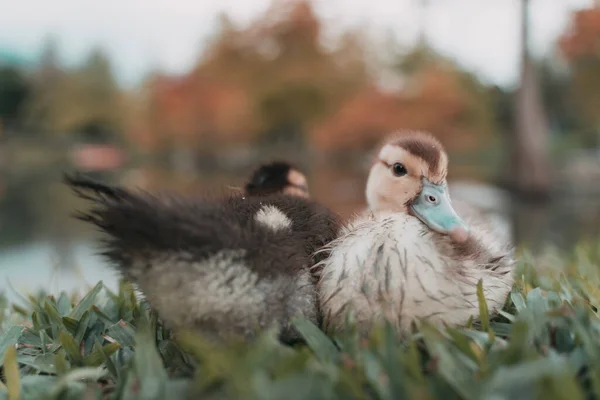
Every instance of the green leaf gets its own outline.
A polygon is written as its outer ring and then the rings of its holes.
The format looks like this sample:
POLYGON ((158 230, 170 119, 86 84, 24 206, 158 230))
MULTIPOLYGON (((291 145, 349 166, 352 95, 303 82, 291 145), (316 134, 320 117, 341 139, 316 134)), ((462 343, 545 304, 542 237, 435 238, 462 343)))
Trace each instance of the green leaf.
POLYGON ((85 295, 83 299, 79 302, 69 314, 68 316, 74 319, 80 319, 87 310, 88 312, 94 304, 95 300, 97 296, 103 288, 103 281, 99 281, 90 292, 85 295))
POLYGON ((120 379, 120 374, 118 369, 117 369, 110 356, 115 352, 118 351, 119 347, 115 348, 114 352, 104 350, 106 349, 102 347, 100 341, 96 340, 95 346, 100 349, 103 357, 103 361, 107 368, 113 379, 120 379))
POLYGON ((56 398, 67 388, 73 384, 76 384, 85 379, 89 380, 93 382, 97 381, 105 375, 102 368, 79 368, 69 372, 61 377, 58 381, 52 388, 49 394, 49 398, 56 398))
POLYGON ((66 329, 63 323, 62 318, 59 314, 54 305, 48 301, 45 301, 43 308, 46 313, 51 324, 52 334, 53 338, 56 338, 61 330, 62 329, 66 329))
POLYGON ((189 398, 190 381, 183 379, 174 379, 167 382, 166 385, 165 392, 169 394, 169 398, 176 399, 180 399, 189 398))
POLYGON ((82 315, 78 323, 75 333, 73 337, 76 342, 80 342, 83 341, 85 335, 90 323, 91 317, 89 311, 85 311, 82 315))
POLYGON ((464 398, 470 400, 474 400, 480 398, 481 383, 473 380, 472 377, 479 366, 467 357, 457 357, 456 352, 453 352, 438 330, 428 324, 424 323, 421 327, 421 331, 424 335, 425 341, 431 353, 437 359, 437 371, 451 387, 464 398))
POLYGON ((106 335, 114 339, 123 347, 133 347, 135 343, 134 339, 135 335, 135 331, 130 325, 123 321, 120 321, 115 324, 111 325, 106 331, 106 335))
POLYGON ((80 351, 79 347, 76 341, 69 334, 65 332, 61 332, 59 336, 59 341, 69 358, 72 364, 79 366, 83 364, 83 358, 80 351))
MULTIPOLYGON (((35 375, 29 375, 22 378, 22 400, 47 399, 51 398, 49 395, 52 391, 59 379, 59 378, 53 376, 35 375)), ((60 397, 56 398, 62 400, 72 400, 84 398, 84 390, 85 386, 79 382, 72 382, 66 391, 62 393, 60 397)))
POLYGON ((30 312, 27 309, 16 304, 12 304, 12 307, 15 312, 23 316, 28 316, 30 312))
POLYGON ((451 336, 454 341, 454 343, 461 352, 466 355, 474 361, 479 362, 477 355, 473 352, 473 348, 471 347, 471 343, 467 337, 460 332, 455 329, 447 328, 447 333, 451 336))
POLYGON ((83 359, 86 366, 94 367, 99 366, 104 362, 105 358, 109 357, 117 351, 120 347, 118 343, 112 343, 105 345, 103 348, 96 339, 96 345, 94 351, 83 359))
POLYGON ((45 330, 41 331, 40 331, 39 335, 41 343, 41 348, 44 353, 48 351, 49 345, 50 347, 53 343, 53 339, 49 337, 45 330))
POLYGON ((71 302, 69 298, 65 292, 61 292, 60 296, 58 300, 56 308, 61 317, 67 316, 71 310, 71 302))
POLYGON ((3 368, 9 400, 19 400, 21 396, 21 385, 18 365, 17 360, 16 351, 15 347, 9 347, 6 351, 4 356, 3 363, 3 368))
POLYGON ((62 317, 62 322, 67 331, 72 334, 76 334, 77 329, 79 322, 79 321, 69 317, 62 317))
POLYGON ((506 323, 494 322, 490 322, 490 327, 492 332, 493 331, 496 335, 504 337, 509 337, 510 335, 511 328, 511 324, 506 323))
POLYGON ((66 351, 65 353, 64 349, 61 349, 55 354, 54 359, 54 363, 56 371, 56 372, 59 376, 62 375, 66 374, 68 371, 68 365, 66 351))
POLYGON ((18 341, 21 335, 24 330, 24 328, 17 326, 12 326, 6 331, 0 335, 0 359, 4 359, 6 352, 9 348, 14 346, 18 341))
POLYGON ((498 370, 486 386, 487 398, 500 395, 512 397, 516 395, 525 396, 529 393, 533 394, 536 389, 536 382, 541 382, 542 379, 548 377, 553 379, 564 374, 568 367, 563 359, 559 358, 554 358, 550 359, 543 359, 526 362, 510 367, 503 367, 498 370))
POLYGON ((518 313, 520 313, 526 309, 526 303, 521 293, 517 292, 513 290, 510 296, 512 301, 515 306, 518 313))
POLYGON ((368 351, 364 356, 364 367, 366 376, 368 380, 373 386, 376 390, 380 398, 385 399, 390 398, 391 392, 390 394, 389 386, 385 384, 385 380, 383 378, 385 375, 385 371, 383 367, 380 363, 378 358, 368 351))
POLYGON ((33 327, 35 331, 39 331, 43 329, 42 326, 42 324, 38 317, 38 313, 34 311, 31 318, 32 320, 33 327))
POLYGON ((313 350, 317 357, 326 362, 337 362, 340 358, 340 353, 336 346, 333 343, 322 331, 309 321, 303 318, 297 318, 292 321, 293 326, 298 330, 306 341, 309 347, 313 350))
POLYGON ((30 329, 25 328, 22 332, 20 337, 19 338, 19 343, 22 344, 26 345, 30 347, 36 347, 38 348, 42 346, 42 342, 39 334, 37 334, 33 333, 30 329))
POLYGON ((472 329, 473 323, 473 321, 474 319, 472 314, 467 321, 466 326, 467 329, 472 329))
POLYGON ((136 344, 137 348, 134 357, 134 364, 135 374, 128 374, 127 387, 124 398, 155 399, 161 399, 165 397, 166 391, 167 374, 164 368, 162 360, 157 350, 152 334, 147 326, 143 326, 138 331, 136 335, 136 344))
POLYGON ((35 356, 24 355, 22 354, 18 356, 18 362, 23 365, 29 366, 30 367, 37 372, 49 374, 57 374, 55 355, 51 353, 48 353, 35 356))
POLYGON ((119 317, 122 319, 130 319, 137 310, 137 300, 135 294, 134 289, 132 284, 128 282, 122 281, 120 285, 119 298, 119 317))
POLYGON ((488 332, 489 328, 489 313, 486 299, 485 298, 483 288, 483 283, 480 278, 477 285, 477 294, 479 306, 480 318, 482 329, 483 331, 488 332))
POLYGON ((502 310, 499 310, 498 313, 507 319, 511 322, 514 322, 516 317, 502 310))
POLYGON ((31 307, 35 312, 39 314, 43 313, 42 308, 40 305, 40 301, 38 301, 38 299, 30 295, 28 297, 27 295, 28 302, 31 307))
POLYGON ((414 339, 411 339, 409 343, 408 349, 406 357, 406 367, 417 380, 420 383, 424 382, 425 378, 422 371, 421 364, 421 357, 417 348, 417 345, 414 339))
POLYGON ((96 315, 107 325, 112 325, 114 322, 115 321, 110 318, 96 306, 92 306, 92 312, 96 315))

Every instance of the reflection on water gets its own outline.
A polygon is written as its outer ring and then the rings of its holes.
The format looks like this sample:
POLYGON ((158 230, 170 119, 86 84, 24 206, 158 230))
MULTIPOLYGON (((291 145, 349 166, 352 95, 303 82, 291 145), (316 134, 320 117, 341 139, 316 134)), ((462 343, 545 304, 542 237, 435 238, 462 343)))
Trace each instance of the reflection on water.
MULTIPOLYGON (((86 204, 73 196, 61 182, 61 173, 65 166, 27 171, 14 171, 0 175, 0 269, 4 272, 5 280, 0 283, 0 290, 7 289, 9 283, 17 290, 32 290, 42 288, 53 291, 86 287, 101 279, 114 288, 117 278, 93 252, 94 231, 69 215, 86 204)), ((464 179, 478 176, 472 173, 454 177, 451 187, 454 196, 459 196, 512 220, 515 236, 519 242, 535 247, 550 243, 566 248, 571 247, 579 238, 600 236, 600 196, 574 196, 558 198, 546 206, 515 203, 505 192, 484 185, 464 183, 464 179)), ((248 167, 229 168, 225 170, 173 172, 164 167, 154 165, 149 167, 99 175, 99 179, 152 191, 172 190, 191 195, 215 191, 224 192, 241 188, 249 171, 248 167)), ((357 162, 338 163, 335 168, 318 162, 301 165, 307 173, 313 197, 346 217, 364 207, 364 189, 368 168, 364 159, 357 162)), ((8 290, 9 298, 15 296, 8 290)))

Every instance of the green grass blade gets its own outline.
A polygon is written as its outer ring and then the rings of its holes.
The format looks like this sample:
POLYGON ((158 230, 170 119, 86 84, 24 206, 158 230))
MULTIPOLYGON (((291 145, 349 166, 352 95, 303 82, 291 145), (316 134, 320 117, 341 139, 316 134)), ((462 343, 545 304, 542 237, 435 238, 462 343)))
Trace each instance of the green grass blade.
POLYGON ((75 307, 69 314, 68 316, 74 319, 80 319, 85 312, 91 310, 89 309, 93 306, 97 296, 103 288, 103 281, 99 281, 94 287, 91 291, 84 296, 84 297, 75 307))
POLYGON ((309 321, 303 318, 297 318, 292 321, 294 326, 301 334, 306 341, 308 345, 313 351, 317 357, 326 362, 337 362, 340 358, 340 352, 330 339, 322 331, 309 321))
POLYGON ((479 305, 479 309, 481 326, 483 331, 488 332, 489 330, 489 312, 487 302, 484 295, 483 284, 482 280, 480 279, 477 285, 477 296, 479 305))
POLYGON ((104 362, 105 358, 109 357, 117 351, 120 347, 118 343, 111 343, 106 345, 102 347, 98 341, 96 341, 95 347, 93 352, 84 358, 83 363, 87 366, 91 367, 95 367, 99 366, 104 362))
POLYGON ((59 341, 69 358, 71 363, 75 365, 79 366, 83 364, 83 358, 79 347, 76 341, 69 334, 65 332, 61 332, 59 336, 59 341))
POLYGON ((3 363, 3 368, 9 400, 20 400, 21 396, 21 384, 18 364, 17 361, 16 351, 15 347, 9 347, 5 353, 3 363))
POLYGON ((21 335, 24 330, 24 328, 17 326, 12 326, 0 336, 0 359, 4 358, 6 352, 10 347, 15 345, 21 336, 21 335))

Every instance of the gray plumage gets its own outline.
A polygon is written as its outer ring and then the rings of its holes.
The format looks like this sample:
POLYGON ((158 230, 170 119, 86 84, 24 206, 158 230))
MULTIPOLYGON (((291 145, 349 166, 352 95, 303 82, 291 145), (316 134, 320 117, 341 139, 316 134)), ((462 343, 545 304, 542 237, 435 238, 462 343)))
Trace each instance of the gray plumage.
POLYGON ((288 342, 299 338, 289 321, 295 316, 300 315, 318 324, 319 314, 315 282, 310 273, 310 266, 322 259, 326 254, 314 255, 315 251, 336 238, 340 225, 338 217, 327 209, 307 199, 277 194, 261 197, 239 195, 223 198, 188 199, 170 195, 157 196, 102 184, 80 176, 66 176, 65 181, 78 196, 92 202, 92 209, 77 214, 78 218, 94 225, 106 234, 102 254, 129 280, 138 286, 166 324, 174 328, 195 329, 212 338, 224 338, 233 335, 250 338, 257 332, 274 326, 279 328, 281 340, 288 342))

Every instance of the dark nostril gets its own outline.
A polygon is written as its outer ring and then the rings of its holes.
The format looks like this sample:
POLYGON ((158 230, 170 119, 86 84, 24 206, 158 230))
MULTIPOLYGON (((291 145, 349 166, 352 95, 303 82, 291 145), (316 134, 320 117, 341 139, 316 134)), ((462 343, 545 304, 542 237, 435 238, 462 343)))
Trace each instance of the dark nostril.
POLYGON ((429 201, 433 203, 437 202, 436 201, 436 198, 434 196, 430 195, 429 194, 428 199, 429 201))

